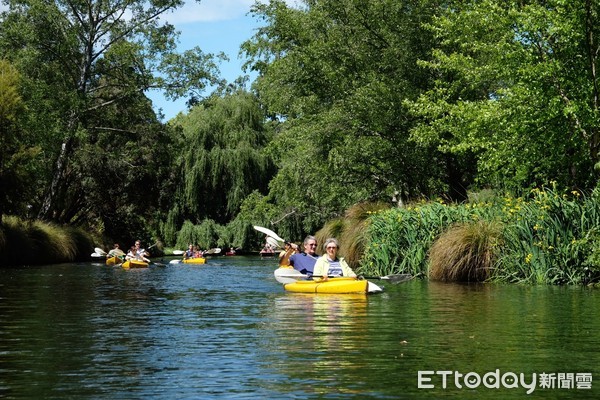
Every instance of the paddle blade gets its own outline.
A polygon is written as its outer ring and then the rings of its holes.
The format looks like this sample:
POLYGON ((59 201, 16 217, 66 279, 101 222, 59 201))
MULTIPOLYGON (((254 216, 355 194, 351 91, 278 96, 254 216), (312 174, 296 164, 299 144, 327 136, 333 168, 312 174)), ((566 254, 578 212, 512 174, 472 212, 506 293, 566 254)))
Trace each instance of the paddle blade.
POLYGON ((269 236, 268 238, 267 236, 266 242, 274 248, 278 249, 281 248, 278 241, 274 238, 269 236))
POLYGON ((267 235, 268 236, 272 237, 277 240, 283 242, 285 242, 285 240, 280 237, 273 231, 267 228, 259 226, 253 226, 254 229, 267 235))
POLYGON ((383 289, 377 285, 369 281, 368 282, 367 289, 367 293, 371 294, 383 292, 383 289))
POLYGON ((173 250, 172 253, 174 255, 182 255, 186 252, 183 250, 173 250))
POLYGON ((291 283, 295 282, 299 280, 304 280, 308 279, 308 275, 305 275, 298 271, 292 268, 277 268, 274 272, 275 279, 280 283, 284 284, 291 283))
POLYGON ((382 277, 381 279, 390 281, 390 283, 396 284, 406 282, 411 280, 415 277, 414 276, 410 274, 397 274, 393 275, 390 275, 382 277))

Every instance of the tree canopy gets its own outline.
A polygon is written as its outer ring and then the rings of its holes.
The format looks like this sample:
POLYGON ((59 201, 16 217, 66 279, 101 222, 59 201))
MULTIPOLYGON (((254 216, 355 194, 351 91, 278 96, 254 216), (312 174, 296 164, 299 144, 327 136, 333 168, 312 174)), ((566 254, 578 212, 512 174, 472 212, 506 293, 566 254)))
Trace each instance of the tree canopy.
POLYGON ((165 143, 159 136, 168 137, 165 127, 161 126, 144 92, 152 88, 163 89, 170 97, 193 96, 207 86, 218 82, 216 60, 212 54, 204 54, 198 47, 182 55, 176 53, 176 33, 173 26, 160 20, 160 16, 182 5, 182 0, 158 1, 70 1, 8 0, 9 9, 1 15, 0 54, 12 62, 21 73, 24 81, 23 97, 28 106, 27 129, 37 132, 37 140, 43 150, 44 168, 40 168, 40 202, 36 205, 39 217, 60 222, 74 223, 99 211, 93 192, 107 184, 120 185, 126 190, 123 200, 137 202, 150 187, 160 187, 159 175, 144 178, 140 170, 155 170, 154 161, 164 161, 164 157, 155 158, 156 149, 143 148, 149 144, 165 143), (121 163, 133 166, 128 174, 118 173, 112 176, 110 171, 122 170, 121 163), (107 148, 115 152, 107 156, 96 152, 107 148), (103 173, 96 175, 90 168, 103 173))
POLYGON ((151 235, 172 243, 193 238, 235 246, 253 243, 251 224, 268 225, 286 237, 298 239, 342 215, 351 205, 368 201, 393 204, 429 197, 463 202, 471 191, 485 188, 521 191, 553 181, 559 186, 584 190, 596 187, 600 160, 598 65, 600 3, 593 1, 536 0, 515 2, 496 0, 467 1, 401 0, 306 0, 291 6, 282 0, 255 3, 251 14, 262 22, 255 35, 241 45, 247 68, 258 75, 248 92, 245 76, 229 85, 218 78, 218 61, 223 55, 206 54, 197 47, 179 54, 176 50, 177 31, 160 17, 183 4, 181 0, 140 2, 7 0, 9 9, 0 15, 0 111, 3 154, 0 165, 2 189, 0 212, 27 214, 27 204, 43 219, 88 226, 112 237, 151 235), (160 120, 145 92, 156 87, 172 98, 186 97, 191 108, 167 124, 160 120), (27 189, 27 203, 13 194, 27 189), (204 97, 208 88, 217 90, 204 97))

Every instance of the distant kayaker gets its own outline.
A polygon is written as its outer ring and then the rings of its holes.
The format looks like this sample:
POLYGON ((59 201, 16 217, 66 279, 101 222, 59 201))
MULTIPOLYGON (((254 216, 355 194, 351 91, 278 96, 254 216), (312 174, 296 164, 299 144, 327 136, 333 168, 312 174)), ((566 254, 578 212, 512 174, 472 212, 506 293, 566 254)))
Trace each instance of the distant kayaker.
POLYGON ((129 250, 127 254, 126 255, 126 260, 135 260, 137 259, 136 250, 135 246, 132 246, 129 250))
POLYGON ((120 249, 120 245, 117 243, 115 243, 113 247, 108 253, 108 257, 115 257, 113 256, 122 257, 125 253, 120 249))
POLYGON ((326 252, 323 256, 319 257, 315 264, 313 274, 314 276, 321 277, 325 280, 329 277, 355 277, 357 276, 344 259, 336 257, 339 246, 338 241, 334 238, 330 238, 325 241, 324 248, 326 252))
POLYGON ((191 244, 189 244, 188 248, 185 252, 183 257, 184 261, 186 259, 193 258, 194 256, 194 246, 191 244))
POLYGON ((135 251, 136 259, 141 260, 145 262, 150 262, 150 261, 147 257, 151 256, 150 255, 145 249, 141 247, 141 241, 136 239, 134 247, 135 251))
POLYGON ((313 275, 314 267, 318 257, 316 253, 317 246, 317 242, 315 236, 309 235, 303 240, 303 245, 304 251, 291 255, 289 259, 289 265, 293 266, 297 270, 303 274, 311 276, 313 275))

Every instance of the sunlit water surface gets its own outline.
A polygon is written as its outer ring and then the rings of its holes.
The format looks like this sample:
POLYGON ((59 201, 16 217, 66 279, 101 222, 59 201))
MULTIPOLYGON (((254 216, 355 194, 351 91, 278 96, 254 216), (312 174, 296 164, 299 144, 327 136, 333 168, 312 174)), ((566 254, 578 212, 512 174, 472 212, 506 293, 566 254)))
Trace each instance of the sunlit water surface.
POLYGON ((509 285, 462 285, 433 283, 420 280, 394 285, 384 283, 385 293, 377 295, 313 295, 286 293, 273 277, 275 261, 256 257, 218 257, 201 266, 167 264, 134 271, 95 263, 73 264, 0 270, 0 398, 148 399, 269 398, 371 398, 375 399, 422 398, 600 398, 600 297, 597 290, 578 287, 528 287, 509 285), (488 387, 474 380, 468 388, 455 372, 481 378, 487 373, 495 373, 503 382, 494 389, 494 375, 488 375, 488 387), (528 385, 536 373, 538 383, 529 396, 525 387, 511 383, 506 373, 523 374, 528 385), (552 388, 542 388, 539 381, 543 372, 558 377, 552 388), (592 375, 591 390, 575 380, 585 381, 592 375))

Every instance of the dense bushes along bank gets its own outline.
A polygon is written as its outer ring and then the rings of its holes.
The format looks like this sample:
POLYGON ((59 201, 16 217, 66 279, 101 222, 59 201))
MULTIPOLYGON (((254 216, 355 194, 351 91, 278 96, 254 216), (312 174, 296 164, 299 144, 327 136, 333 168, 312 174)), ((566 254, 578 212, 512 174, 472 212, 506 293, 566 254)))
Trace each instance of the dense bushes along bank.
POLYGON ((93 240, 89 234, 81 229, 69 227, 64 227, 37 221, 24 221, 14 217, 4 216, 0 225, 0 267, 13 266, 48 264, 88 260, 94 247, 93 240))
POLYGON ((600 281, 600 191, 596 190, 587 196, 575 191, 567 194, 558 194, 555 189, 533 189, 527 198, 502 197, 456 205, 447 205, 440 201, 372 212, 369 218, 367 241, 360 264, 360 271, 365 274, 409 273, 445 281, 493 281, 538 284, 590 284, 600 281))
MULTIPOLYGON (((511 283, 550 284, 590 284, 600 282, 600 190, 596 189, 590 195, 583 195, 578 192, 559 194, 555 188, 532 190, 527 197, 494 197, 463 204, 446 204, 442 202, 425 202, 401 208, 392 208, 379 204, 360 204, 349 210, 344 218, 328 222, 316 235, 321 244, 327 236, 340 238, 344 254, 358 272, 367 275, 386 275, 394 273, 406 273, 443 281, 495 281, 511 283)), ((36 221, 25 221, 5 216, 0 227, 0 266, 47 264, 88 259, 93 247, 93 240, 88 233, 76 228, 61 227, 36 221)))

